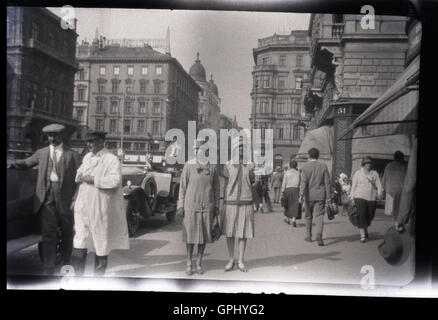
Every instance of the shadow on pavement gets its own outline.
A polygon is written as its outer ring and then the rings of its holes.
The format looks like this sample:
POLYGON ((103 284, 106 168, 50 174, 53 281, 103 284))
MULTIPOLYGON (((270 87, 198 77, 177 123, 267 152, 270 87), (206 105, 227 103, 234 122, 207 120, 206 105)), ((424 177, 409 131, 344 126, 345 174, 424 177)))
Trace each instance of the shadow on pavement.
MULTIPOLYGON (((325 243, 326 241, 326 246, 332 245, 341 242, 356 242, 360 243, 360 236, 358 231, 357 234, 347 236, 335 237, 324 238, 325 243), (329 241, 332 240, 334 241, 329 241)), ((369 242, 378 240, 382 240, 384 237, 383 235, 377 232, 373 232, 369 233, 369 242)))
MULTIPOLYGON (((143 266, 130 269, 111 272, 111 275, 119 277, 132 277, 138 276, 143 277, 156 274, 164 273, 179 272, 184 273, 186 262, 186 255, 149 255, 147 256, 139 257, 138 261, 135 261, 136 264, 143 264, 143 266)), ((286 267, 307 262, 318 259, 329 260, 343 260, 335 256, 341 253, 336 251, 319 254, 307 254, 287 255, 267 257, 258 259, 246 260, 246 265, 249 270, 264 267, 286 267)), ((204 274, 214 270, 223 270, 228 261, 227 260, 211 259, 208 258, 209 254, 206 254, 203 261, 204 274)), ((237 266, 235 268, 237 271, 237 266)))

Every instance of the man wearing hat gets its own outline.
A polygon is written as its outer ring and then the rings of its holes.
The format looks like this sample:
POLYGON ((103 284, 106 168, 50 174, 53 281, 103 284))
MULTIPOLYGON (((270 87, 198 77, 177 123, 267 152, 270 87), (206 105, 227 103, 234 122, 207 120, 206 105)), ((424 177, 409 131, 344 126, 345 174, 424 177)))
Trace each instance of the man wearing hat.
POLYGON ((72 252, 73 236, 73 215, 71 209, 72 202, 76 190, 75 173, 80 164, 80 159, 78 154, 67 146, 63 144, 63 139, 62 135, 65 128, 62 124, 52 124, 43 128, 42 132, 48 135, 49 146, 39 149, 29 158, 22 160, 18 160, 13 163, 11 167, 22 169, 38 166, 38 174, 35 197, 34 198, 34 213, 40 215, 41 221, 42 245, 42 252, 45 274, 53 274, 55 268, 56 250, 58 239, 58 229, 61 229, 61 253, 64 264, 70 264, 70 260, 72 252))
POLYGON ((95 275, 101 276, 105 274, 109 254, 112 249, 129 249, 129 241, 127 223, 125 215, 123 199, 121 167, 118 157, 104 147, 105 133, 94 131, 87 134, 87 146, 91 152, 86 154, 81 165, 77 171, 76 180, 80 185, 74 207, 75 228, 74 245, 75 274, 82 275, 84 268, 88 249, 96 252, 95 263, 95 275))

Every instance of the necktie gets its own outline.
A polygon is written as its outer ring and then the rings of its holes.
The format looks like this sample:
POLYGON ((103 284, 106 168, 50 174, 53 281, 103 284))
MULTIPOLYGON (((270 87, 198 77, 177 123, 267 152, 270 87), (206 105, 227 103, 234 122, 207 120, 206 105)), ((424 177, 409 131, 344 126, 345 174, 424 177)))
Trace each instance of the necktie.
POLYGON ((57 175, 56 165, 57 163, 56 149, 54 147, 53 149, 53 158, 52 156, 53 166, 52 171, 57 175))

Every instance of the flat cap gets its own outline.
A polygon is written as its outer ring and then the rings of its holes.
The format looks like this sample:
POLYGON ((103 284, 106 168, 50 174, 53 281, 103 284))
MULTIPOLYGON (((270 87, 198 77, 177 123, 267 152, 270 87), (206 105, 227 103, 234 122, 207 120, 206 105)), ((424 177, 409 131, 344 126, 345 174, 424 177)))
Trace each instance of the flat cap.
POLYGON ((90 141, 88 140, 101 139, 105 139, 106 133, 107 132, 99 131, 91 131, 87 133, 85 140, 90 141))
POLYGON ((65 128, 66 127, 60 124, 54 123, 49 125, 48 125, 43 128, 42 131, 44 133, 59 133, 64 131, 65 128))

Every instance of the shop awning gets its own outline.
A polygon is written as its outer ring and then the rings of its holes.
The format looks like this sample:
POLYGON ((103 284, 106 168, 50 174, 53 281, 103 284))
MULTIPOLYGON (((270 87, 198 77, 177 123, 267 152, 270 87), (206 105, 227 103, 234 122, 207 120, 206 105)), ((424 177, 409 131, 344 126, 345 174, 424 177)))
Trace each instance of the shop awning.
POLYGON ((312 148, 317 148, 320 153, 320 159, 332 159, 333 153, 333 138, 334 134, 332 126, 323 126, 313 130, 308 131, 305 136, 296 157, 299 159, 307 159, 308 155, 308 151, 312 148))
POLYGON ((420 65, 420 56, 417 56, 405 70, 391 87, 380 97, 353 122, 351 126, 344 131, 338 140, 354 139, 359 137, 351 133, 355 130, 359 130, 361 138, 402 134, 415 134, 417 129, 418 116, 419 90, 418 84, 420 65))

